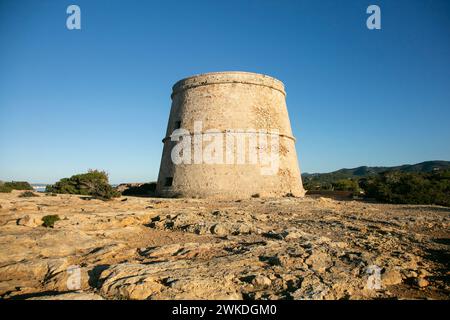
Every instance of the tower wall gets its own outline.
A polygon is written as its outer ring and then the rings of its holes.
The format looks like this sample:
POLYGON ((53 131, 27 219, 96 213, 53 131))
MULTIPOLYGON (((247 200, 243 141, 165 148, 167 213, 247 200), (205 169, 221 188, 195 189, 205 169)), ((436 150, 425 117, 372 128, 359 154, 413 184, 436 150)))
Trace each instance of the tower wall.
MULTIPOLYGON (((282 196, 288 194, 303 197, 304 193, 295 148, 295 140, 292 133, 286 105, 284 85, 281 81, 265 75, 243 72, 218 72, 198 75, 181 80, 173 86, 172 103, 166 135, 163 141, 164 145, 156 191, 161 196, 239 198, 258 194, 262 197, 269 196, 282 196), (223 138, 223 163, 214 164, 202 163, 194 163, 194 147, 190 148, 193 161, 189 164, 174 164, 171 157, 172 148, 178 143, 171 140, 171 134, 179 127, 189 131, 191 141, 195 144, 194 131, 194 122, 201 123, 201 131, 208 136, 208 130, 213 130, 218 133, 225 133, 231 130, 239 134, 256 132, 257 139, 265 135, 269 143, 272 137, 270 131, 276 129, 279 140, 279 167, 274 174, 262 174, 263 168, 268 168, 271 164, 249 161, 254 146, 247 138, 245 144, 245 163, 240 163, 236 152, 238 143, 236 139, 232 151, 235 161, 227 163, 226 137, 223 138), (259 132, 267 129, 267 134, 259 132)), ((199 143, 204 151, 211 142, 204 141, 199 143)), ((265 147, 257 146, 256 152, 265 147)), ((272 150, 269 145, 267 151, 272 150)))

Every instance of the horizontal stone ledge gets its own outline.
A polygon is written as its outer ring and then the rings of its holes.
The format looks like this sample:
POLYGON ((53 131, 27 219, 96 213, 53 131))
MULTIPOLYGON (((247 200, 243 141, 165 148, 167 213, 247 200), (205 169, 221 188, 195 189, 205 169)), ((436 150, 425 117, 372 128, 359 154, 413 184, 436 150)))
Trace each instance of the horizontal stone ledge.
MULTIPOLYGON (((224 134, 240 134, 238 133, 245 134, 253 134, 260 135, 260 134, 273 136, 271 135, 276 135, 280 137, 289 139, 295 142, 296 138, 290 135, 277 133, 269 132, 263 133, 265 132, 251 131, 236 131, 220 130, 216 130, 218 131, 210 132, 203 132, 205 131, 187 134, 180 134, 176 135, 181 137, 184 136, 205 135, 221 133, 224 134)), ((169 140, 171 140, 171 136, 167 136, 161 140, 164 143, 169 140)))

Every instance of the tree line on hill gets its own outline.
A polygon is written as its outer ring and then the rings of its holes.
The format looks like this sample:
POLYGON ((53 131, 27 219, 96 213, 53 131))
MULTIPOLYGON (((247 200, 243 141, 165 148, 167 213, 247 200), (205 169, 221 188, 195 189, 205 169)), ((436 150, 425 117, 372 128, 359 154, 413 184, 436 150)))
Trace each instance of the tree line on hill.
POLYGON ((434 204, 446 206, 450 206, 450 162, 442 161, 431 161, 411 166, 408 165, 390 168, 371 167, 361 167, 353 169, 343 169, 327 174, 317 174, 311 175, 307 174, 303 176, 303 181, 305 189, 309 191, 347 191, 352 193, 352 194, 374 199, 380 202, 403 204, 434 204))

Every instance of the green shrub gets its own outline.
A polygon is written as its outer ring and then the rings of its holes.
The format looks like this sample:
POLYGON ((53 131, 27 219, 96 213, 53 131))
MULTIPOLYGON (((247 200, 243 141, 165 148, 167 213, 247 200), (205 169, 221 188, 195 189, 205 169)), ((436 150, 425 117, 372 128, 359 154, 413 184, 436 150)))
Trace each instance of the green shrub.
POLYGON ((5 193, 9 193, 13 190, 33 190, 32 186, 27 182, 23 181, 13 181, 11 182, 1 182, 0 185, 0 192, 5 193))
POLYGON ((28 182, 22 181, 14 181, 10 182, 5 182, 4 185, 14 190, 33 190, 33 188, 28 182))
POLYGON ((4 184, 0 184, 0 193, 10 193, 12 190, 12 188, 8 186, 7 186, 4 184))
POLYGON ((429 173, 404 173, 395 171, 382 173, 378 176, 367 179, 361 179, 360 186, 364 189, 366 196, 382 202, 408 204, 434 204, 450 206, 450 170, 445 171, 440 171, 429 173))
POLYGON ((350 191, 356 194, 360 192, 360 188, 358 182, 352 179, 341 179, 337 181, 332 183, 332 186, 334 190, 339 191, 350 191))
POLYGON ((445 170, 441 169, 430 172, 415 172, 389 171, 379 173, 375 173, 359 179, 343 178, 336 176, 327 177, 327 181, 318 179, 314 176, 305 178, 304 188, 310 192, 331 190, 340 191, 351 191, 353 194, 358 193, 362 190, 367 198, 372 198, 380 202, 402 204, 434 204, 446 206, 450 206, 450 170, 445 170))
POLYGON ((42 218, 43 224, 42 224, 43 226, 49 228, 47 227, 53 228, 56 221, 59 221, 60 219, 58 215, 47 215, 42 218))
POLYGON ((22 192, 19 196, 20 197, 38 197, 38 195, 31 191, 26 191, 22 192))
POLYGON ((99 185, 95 185, 90 195, 94 197, 95 198, 103 200, 109 200, 115 197, 120 197, 121 193, 108 184, 97 184, 99 185))
POLYGON ((156 185, 155 181, 150 183, 145 183, 141 185, 128 187, 127 189, 123 190, 122 195, 127 196, 151 196, 155 194, 156 185))
POLYGON ((333 186, 331 182, 327 182, 319 181, 312 179, 305 179, 305 181, 303 184, 305 190, 317 191, 322 190, 333 190, 333 186))
POLYGON ((89 170, 88 173, 74 175, 69 178, 64 178, 53 185, 48 185, 46 188, 46 192, 51 193, 88 195, 105 200, 120 196, 120 193, 109 185, 107 172, 95 170, 89 170))

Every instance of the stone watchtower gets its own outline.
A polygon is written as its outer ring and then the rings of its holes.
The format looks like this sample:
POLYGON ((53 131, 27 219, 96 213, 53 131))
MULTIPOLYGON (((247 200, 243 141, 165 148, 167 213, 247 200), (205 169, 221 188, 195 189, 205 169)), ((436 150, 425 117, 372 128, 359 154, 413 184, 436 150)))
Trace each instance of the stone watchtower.
POLYGON ((179 81, 173 86, 172 103, 166 135, 163 141, 164 145, 156 191, 158 195, 165 197, 199 197, 240 198, 258 195, 262 197, 291 195, 296 196, 303 196, 305 192, 303 188, 295 147, 295 139, 292 134, 285 99, 285 92, 283 82, 265 75, 245 72, 214 72, 189 77, 179 81), (185 161, 174 161, 174 154, 179 154, 185 161), (180 152, 180 145, 183 141, 184 149, 180 152))

